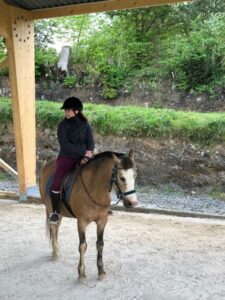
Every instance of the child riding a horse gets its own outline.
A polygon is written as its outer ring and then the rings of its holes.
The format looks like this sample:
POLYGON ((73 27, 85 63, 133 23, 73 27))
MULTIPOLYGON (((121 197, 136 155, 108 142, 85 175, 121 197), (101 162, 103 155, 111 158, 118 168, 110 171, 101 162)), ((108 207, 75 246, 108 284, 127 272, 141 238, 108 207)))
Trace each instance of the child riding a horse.
POLYGON ((93 157, 94 144, 94 140, 92 131, 87 119, 82 113, 83 107, 83 103, 79 98, 75 97, 70 97, 65 100, 61 109, 64 109, 65 113, 65 117, 59 124, 58 128, 57 133, 60 149, 58 157, 56 161, 56 169, 54 174, 53 181, 51 188, 51 194, 52 212, 50 216, 50 224, 58 224, 60 220, 60 192, 62 183, 65 176, 70 171, 78 164, 84 165, 87 161, 93 157))

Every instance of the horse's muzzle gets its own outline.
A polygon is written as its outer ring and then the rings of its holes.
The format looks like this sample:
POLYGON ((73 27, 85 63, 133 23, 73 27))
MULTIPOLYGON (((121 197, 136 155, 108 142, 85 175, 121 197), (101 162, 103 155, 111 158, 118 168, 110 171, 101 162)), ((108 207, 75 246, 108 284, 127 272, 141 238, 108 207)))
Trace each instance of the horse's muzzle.
POLYGON ((137 205, 137 199, 136 194, 131 195, 133 196, 127 197, 123 197, 123 205, 127 208, 131 208, 137 205))

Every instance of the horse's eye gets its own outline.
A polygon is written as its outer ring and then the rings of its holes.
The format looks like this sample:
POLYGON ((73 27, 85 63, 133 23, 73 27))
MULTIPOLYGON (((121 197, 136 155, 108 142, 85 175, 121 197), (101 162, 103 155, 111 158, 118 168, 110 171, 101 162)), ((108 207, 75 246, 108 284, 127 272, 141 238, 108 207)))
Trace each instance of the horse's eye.
POLYGON ((125 177, 120 177, 120 179, 123 183, 124 182, 126 181, 125 178, 125 177))

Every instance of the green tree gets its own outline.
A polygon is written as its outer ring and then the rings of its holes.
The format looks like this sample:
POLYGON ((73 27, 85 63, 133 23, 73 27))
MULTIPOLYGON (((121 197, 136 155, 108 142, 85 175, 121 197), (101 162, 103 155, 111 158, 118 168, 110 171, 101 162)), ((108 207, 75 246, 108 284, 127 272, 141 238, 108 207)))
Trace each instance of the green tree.
POLYGON ((55 49, 51 48, 44 49, 42 48, 36 48, 35 51, 35 74, 36 78, 44 77, 47 79, 56 79, 55 73, 56 69, 55 67, 57 60, 58 56, 55 49))
POLYGON ((178 34, 174 37, 169 37, 164 42, 164 57, 161 61, 161 65, 172 74, 177 86, 188 91, 192 90, 199 91, 209 91, 217 86, 225 83, 225 21, 224 14, 215 14, 211 17, 204 21, 198 19, 194 20, 191 24, 192 29, 190 31, 188 35, 178 34))
POLYGON ((37 48, 46 48, 50 46, 50 45, 54 43, 54 39, 57 35, 58 28, 58 24, 56 20, 54 19, 49 19, 45 20, 46 19, 42 20, 35 21, 34 27, 35 27, 34 33, 35 35, 35 44, 37 48))

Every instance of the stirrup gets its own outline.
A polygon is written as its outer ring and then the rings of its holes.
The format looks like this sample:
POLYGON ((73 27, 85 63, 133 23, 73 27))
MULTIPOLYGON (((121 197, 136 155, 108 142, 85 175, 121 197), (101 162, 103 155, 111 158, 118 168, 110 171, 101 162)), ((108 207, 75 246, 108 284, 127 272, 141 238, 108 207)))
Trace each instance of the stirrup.
POLYGON ((60 221, 60 214, 56 213, 58 212, 54 212, 50 214, 49 224, 59 225, 60 221))

